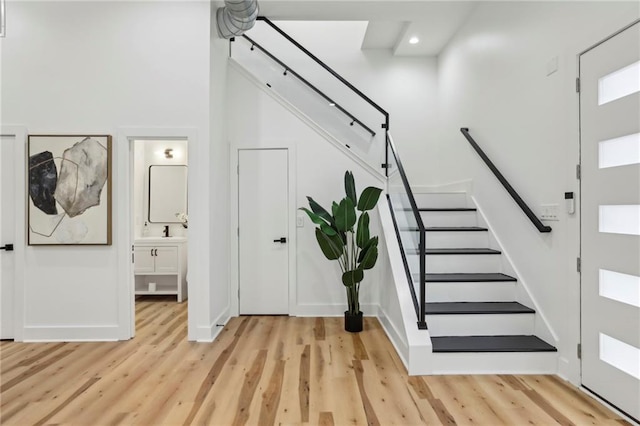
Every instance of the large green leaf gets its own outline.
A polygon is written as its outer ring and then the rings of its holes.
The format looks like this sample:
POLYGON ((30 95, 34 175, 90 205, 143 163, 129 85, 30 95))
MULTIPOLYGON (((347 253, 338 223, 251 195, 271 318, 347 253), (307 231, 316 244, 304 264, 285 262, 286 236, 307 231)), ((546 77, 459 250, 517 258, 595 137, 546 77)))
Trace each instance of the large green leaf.
POLYGON ((312 221, 314 223, 320 226, 324 225, 328 226, 326 221, 318 215, 306 208, 303 207, 298 209, 306 212, 309 217, 312 221))
POLYGON ((333 222, 333 218, 331 214, 330 214, 311 197, 308 196, 307 198, 312 211, 316 214, 324 219, 329 223, 332 224, 333 222))
POLYGON ((365 270, 373 268, 376 263, 378 255, 378 250, 377 246, 372 246, 368 248, 368 249, 357 267, 365 270))
POLYGON ((335 218, 339 205, 334 201, 333 203, 332 201, 332 213, 334 218, 335 218))
POLYGON ((369 240, 370 238, 369 226, 370 220, 369 216, 367 212, 363 212, 360 217, 358 221, 356 236, 356 243, 358 247, 363 248, 369 240))
POLYGON ((342 199, 336 211, 335 216, 335 221, 337 229, 344 232, 348 231, 352 229, 356 222, 356 214, 354 204, 350 198, 346 197, 347 198, 342 199))
POLYGON ((343 273, 342 278, 343 284, 347 287, 351 287, 358 283, 362 281, 364 277, 364 273, 362 269, 356 269, 351 271, 347 271, 343 273))
POLYGON ((326 224, 322 224, 321 226, 320 224, 320 229, 328 236, 332 236, 337 235, 337 231, 332 227, 326 224))
POLYGON ((362 249, 358 257, 357 262, 361 263, 368 250, 372 247, 377 247, 378 241, 378 237, 373 237, 368 241, 362 249))
POLYGON ((345 181, 345 192, 347 197, 351 199, 354 205, 357 205, 357 198, 354 178, 352 172, 346 170, 344 179, 345 181))
POLYGON ((327 259, 332 260, 336 260, 342 255, 343 251, 343 247, 341 239, 338 235, 330 236, 327 235, 322 231, 318 228, 316 228, 315 232, 318 243, 323 253, 327 259))
POLYGON ((358 202, 357 208, 361 211, 367 211, 373 209, 377 203, 380 195, 382 191, 380 188, 372 187, 367 187, 362 193, 358 202))

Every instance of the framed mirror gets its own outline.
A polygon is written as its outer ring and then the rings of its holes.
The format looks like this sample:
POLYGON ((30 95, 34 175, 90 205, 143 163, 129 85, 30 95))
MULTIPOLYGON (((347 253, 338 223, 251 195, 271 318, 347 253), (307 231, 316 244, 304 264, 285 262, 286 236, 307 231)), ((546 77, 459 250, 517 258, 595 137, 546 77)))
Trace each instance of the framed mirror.
POLYGON ((149 167, 149 182, 148 219, 150 223, 181 223, 176 214, 183 213, 187 214, 187 166, 181 165, 153 165, 149 167))

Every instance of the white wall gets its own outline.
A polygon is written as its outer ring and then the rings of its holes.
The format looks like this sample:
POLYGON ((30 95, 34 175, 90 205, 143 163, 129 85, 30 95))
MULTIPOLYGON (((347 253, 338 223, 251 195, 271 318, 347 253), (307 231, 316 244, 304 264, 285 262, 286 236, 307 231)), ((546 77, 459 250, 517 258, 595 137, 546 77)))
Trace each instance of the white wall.
MULTIPOLYGON (((208 166, 209 124, 209 47, 210 7, 208 2, 19 2, 9 1, 7 5, 7 37, 0 40, 2 60, 2 124, 26 125, 30 133, 65 134, 89 133, 114 135, 113 176, 113 245, 98 247, 26 247, 25 252, 24 339, 113 339, 126 337, 129 331, 126 322, 129 306, 119 302, 118 295, 128 283, 121 280, 119 258, 128 255, 130 248, 119 231, 128 226, 122 212, 129 183, 118 179, 130 165, 121 158, 127 158, 128 146, 116 137, 121 127, 172 128, 192 128, 197 130, 198 143, 189 147, 195 158, 190 165, 190 172, 199 177, 208 166)), ((193 178, 196 197, 191 197, 191 225, 197 229, 209 220, 209 181, 193 178)), ((200 286, 208 286, 209 270, 200 271, 192 264, 190 273, 200 286)), ((197 235, 194 245, 206 260, 210 257, 206 235, 197 235)), ((208 326, 208 299, 200 300, 198 323, 208 326)), ((19 177, 25 174, 24 165, 19 165, 19 177)))
POLYGON ((564 191, 579 191, 579 185, 575 178, 575 166, 579 160, 577 105, 575 85, 577 54, 637 18, 640 12, 638 2, 494 2, 479 4, 467 22, 439 57, 439 111, 441 136, 436 146, 438 155, 426 163, 428 168, 437 170, 437 178, 432 182, 432 175, 424 174, 421 181, 431 183, 446 183, 470 178, 474 180, 474 194, 523 279, 527 283, 559 338, 560 374, 579 381, 579 363, 576 357, 576 345, 579 340, 579 278, 575 270, 575 258, 579 255, 578 216, 568 216, 563 209, 564 191), (540 216, 542 204, 560 204, 560 221, 547 223, 554 229, 550 234, 540 234, 518 208, 459 132, 459 127, 469 127, 472 135, 533 210, 540 216), (559 71, 547 76, 547 62, 558 57, 559 71))
MULTIPOLYGON (((281 104, 231 66, 228 75, 228 132, 232 153, 239 148, 288 147, 290 155, 294 155, 292 175, 296 188, 295 195, 297 207, 309 207, 305 196, 311 196, 328 210, 332 201, 344 198, 344 174, 346 170, 353 170, 358 194, 367 186, 383 187, 380 181, 326 140, 281 104)), ((297 215, 304 216, 304 227, 298 229, 294 238, 297 275, 293 278, 297 284, 294 290, 297 296, 291 315, 340 315, 346 308, 346 295, 337 263, 328 261, 323 255, 316 242, 313 225, 302 211, 290 211, 290 220, 294 222, 297 215)), ((380 284, 380 267, 366 272, 361 291, 361 301, 365 315, 374 315, 378 312, 370 305, 379 305, 378 288, 380 284)), ((374 210, 371 225, 372 236, 381 234, 378 217, 374 210)), ((237 222, 237 218, 232 218, 232 225, 237 222)))
MULTIPOLYGON (((229 165, 229 142, 226 129, 227 77, 227 69, 229 46, 229 41, 218 38, 215 24, 211 25, 211 81, 210 85, 211 111, 210 117, 211 137, 209 177, 211 187, 210 208, 211 213, 209 237, 213 256, 206 260, 210 265, 211 283, 209 298, 211 309, 209 316, 209 322, 214 334, 221 328, 215 324, 224 324, 229 316, 229 273, 230 263, 229 248, 230 244, 228 230, 230 218, 229 165)), ((215 14, 216 9, 212 7, 212 13, 215 14)))

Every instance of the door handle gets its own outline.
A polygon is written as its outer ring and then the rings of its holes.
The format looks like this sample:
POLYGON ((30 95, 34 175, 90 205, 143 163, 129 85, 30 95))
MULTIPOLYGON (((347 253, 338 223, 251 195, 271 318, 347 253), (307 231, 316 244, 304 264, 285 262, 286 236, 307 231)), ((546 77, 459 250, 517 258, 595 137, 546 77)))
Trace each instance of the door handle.
POLYGON ((7 244, 1 247, 0 246, 0 250, 13 251, 14 249, 14 245, 12 244, 7 244))
POLYGON ((154 253, 154 257, 155 255, 157 258, 157 253, 158 249, 155 249, 154 253))
POLYGON ((286 237, 281 237, 280 239, 276 239, 272 241, 275 243, 281 243, 283 244, 287 242, 287 241, 286 237))

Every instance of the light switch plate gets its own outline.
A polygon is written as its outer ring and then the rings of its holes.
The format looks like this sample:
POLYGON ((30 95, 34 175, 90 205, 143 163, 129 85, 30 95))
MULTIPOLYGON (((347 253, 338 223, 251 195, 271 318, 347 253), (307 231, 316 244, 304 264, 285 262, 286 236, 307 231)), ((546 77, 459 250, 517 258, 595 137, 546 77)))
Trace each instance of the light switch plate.
POLYGON ((296 223, 297 227, 304 227, 304 216, 298 215, 296 218, 296 223))
POLYGON ((550 221, 559 221, 559 204, 542 204, 541 207, 542 214, 541 215, 541 220, 550 221))

